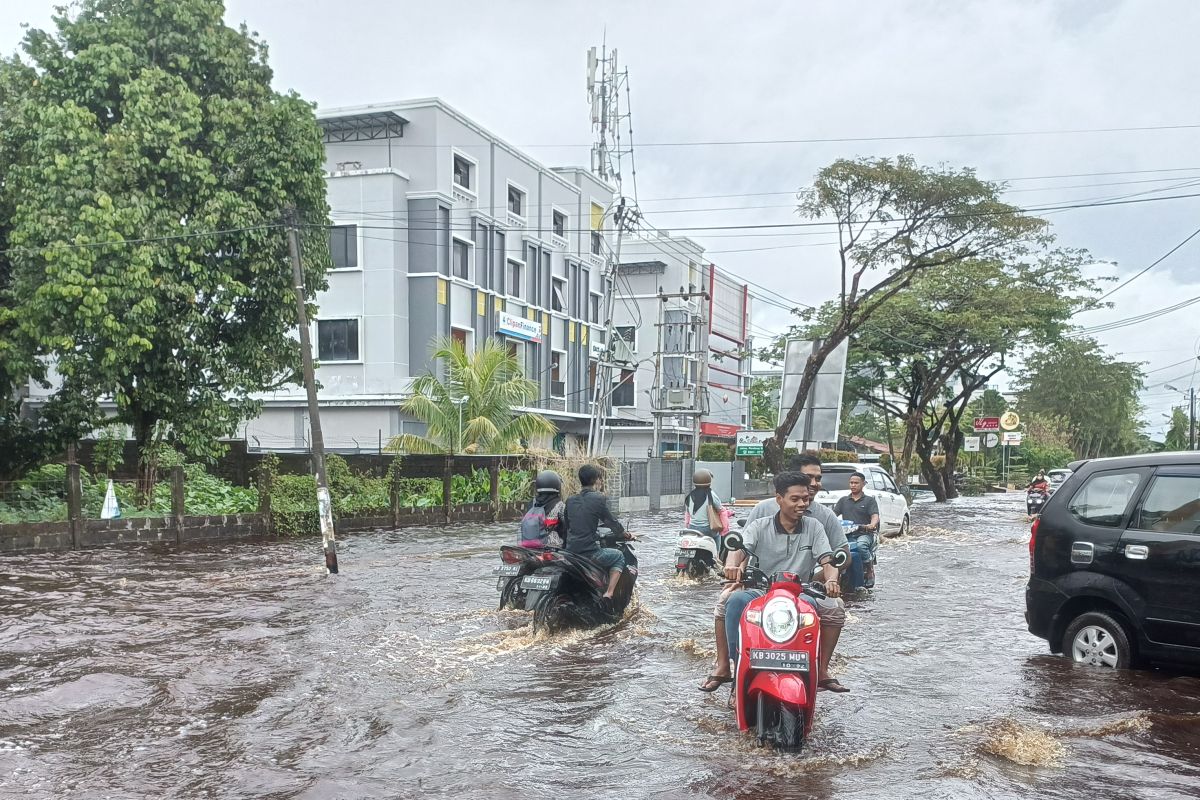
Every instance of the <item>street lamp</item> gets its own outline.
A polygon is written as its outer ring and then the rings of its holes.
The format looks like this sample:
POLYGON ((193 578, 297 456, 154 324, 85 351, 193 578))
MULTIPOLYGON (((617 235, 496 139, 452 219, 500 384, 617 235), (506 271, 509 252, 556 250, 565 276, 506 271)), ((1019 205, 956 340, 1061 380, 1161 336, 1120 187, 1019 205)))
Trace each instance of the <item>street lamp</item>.
POLYGON ((463 395, 454 402, 458 405, 458 434, 456 444, 455 453, 462 450, 463 420, 463 410, 465 405, 470 399, 468 395, 463 395))
POLYGON ((1195 431, 1195 387, 1190 387, 1186 392, 1169 384, 1165 384, 1165 388, 1169 390, 1184 393, 1189 396, 1189 443, 1188 450, 1196 450, 1195 431))

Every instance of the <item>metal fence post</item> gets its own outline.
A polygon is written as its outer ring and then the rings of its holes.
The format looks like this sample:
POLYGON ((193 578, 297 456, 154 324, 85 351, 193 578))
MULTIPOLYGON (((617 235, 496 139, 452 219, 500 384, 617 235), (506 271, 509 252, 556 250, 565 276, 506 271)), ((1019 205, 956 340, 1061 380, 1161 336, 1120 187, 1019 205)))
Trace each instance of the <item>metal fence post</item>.
POLYGON ((489 467, 490 489, 489 501, 490 509, 490 518, 492 522, 497 522, 499 518, 500 508, 500 468, 499 459, 494 459, 489 467))
POLYGON ((443 507, 445 522, 448 524, 451 520, 452 498, 452 483, 454 463, 453 457, 447 456, 445 460, 443 471, 443 507))

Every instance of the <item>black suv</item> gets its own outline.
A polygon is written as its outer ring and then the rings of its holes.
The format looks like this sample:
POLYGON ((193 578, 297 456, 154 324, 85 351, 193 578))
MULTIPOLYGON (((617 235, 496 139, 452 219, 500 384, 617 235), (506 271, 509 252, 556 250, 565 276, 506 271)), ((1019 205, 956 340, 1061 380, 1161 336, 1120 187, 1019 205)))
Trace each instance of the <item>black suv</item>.
POLYGON ((1029 547, 1031 573, 1026 592, 1026 620, 1031 633, 1048 641, 1052 652, 1066 654, 1077 662, 1119 668, 1149 662, 1192 667, 1200 666, 1200 452, 1180 452, 1082 461, 1069 465, 1074 472, 1055 493, 1033 525, 1029 547))

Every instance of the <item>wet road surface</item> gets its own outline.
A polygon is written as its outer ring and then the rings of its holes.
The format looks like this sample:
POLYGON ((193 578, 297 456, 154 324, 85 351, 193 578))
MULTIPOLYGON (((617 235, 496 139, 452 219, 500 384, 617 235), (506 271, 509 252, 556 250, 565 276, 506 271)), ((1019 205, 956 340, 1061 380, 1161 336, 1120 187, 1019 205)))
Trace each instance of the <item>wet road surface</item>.
POLYGON ((672 577, 675 521, 663 514, 636 518, 642 573, 637 600, 622 623, 601 631, 534 637, 522 612, 497 612, 491 569, 515 525, 355 535, 342 542, 340 577, 326 578, 314 540, 252 543, 178 553, 120 549, 0 559, 0 798, 746 797, 813 798, 1194 798, 1200 790, 1200 678, 1157 672, 1120 673, 1072 666, 1025 632, 1022 618, 1028 535, 1020 496, 916 505, 912 535, 881 546, 878 586, 870 597, 851 601, 849 621, 835 655, 834 672, 853 692, 820 695, 813 738, 799 757, 761 750, 735 728, 724 690, 711 697, 694 689, 711 665, 711 609, 717 586, 672 577))

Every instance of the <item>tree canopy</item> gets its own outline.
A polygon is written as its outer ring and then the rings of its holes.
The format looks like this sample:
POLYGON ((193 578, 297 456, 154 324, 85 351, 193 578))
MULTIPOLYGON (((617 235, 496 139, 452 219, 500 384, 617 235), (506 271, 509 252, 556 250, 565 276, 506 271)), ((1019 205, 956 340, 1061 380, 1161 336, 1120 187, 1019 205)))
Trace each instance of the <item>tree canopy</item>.
MULTIPOLYGON (((157 438, 165 436, 193 452, 204 452, 257 409, 254 395, 295 379, 300 358, 294 337, 294 297, 280 215, 293 205, 305 221, 326 224, 322 139, 310 103, 272 90, 266 47, 254 34, 226 26, 220 0, 177 0, 171 3, 122 0, 85 0, 54 18, 54 31, 31 30, 23 42, 25 60, 13 59, 0 66, 0 210, 3 242, 0 328, 10 333, 10 361, 20 364, 48 356, 71 391, 114 400, 118 420, 131 426, 143 457, 143 473, 154 469, 146 460, 157 438)), ((324 229, 305 229, 305 285, 309 299, 322 288, 329 259, 324 229)))

